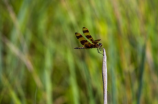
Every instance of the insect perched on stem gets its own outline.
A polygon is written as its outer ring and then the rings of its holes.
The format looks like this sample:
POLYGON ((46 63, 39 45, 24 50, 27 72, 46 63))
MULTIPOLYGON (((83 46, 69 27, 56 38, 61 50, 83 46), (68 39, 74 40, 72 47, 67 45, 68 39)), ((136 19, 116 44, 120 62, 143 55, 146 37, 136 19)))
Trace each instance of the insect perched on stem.
POLYGON ((86 37, 88 39, 92 42, 93 43, 91 43, 84 38, 81 34, 76 32, 75 34, 77 38, 83 46, 84 47, 77 47, 74 49, 86 49, 97 48, 98 53, 102 54, 100 52, 101 46, 102 48, 102 43, 98 43, 101 39, 94 40, 90 34, 88 29, 85 27, 83 27, 83 33, 86 37))

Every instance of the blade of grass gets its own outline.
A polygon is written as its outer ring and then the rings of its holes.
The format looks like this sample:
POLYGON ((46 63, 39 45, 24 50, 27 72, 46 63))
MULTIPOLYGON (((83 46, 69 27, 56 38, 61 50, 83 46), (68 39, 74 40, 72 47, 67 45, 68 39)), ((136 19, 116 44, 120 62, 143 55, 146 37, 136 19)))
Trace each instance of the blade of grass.
POLYGON ((70 73, 70 81, 72 89, 73 100, 73 104, 79 104, 79 96, 77 84, 76 77, 77 77, 75 71, 73 57, 69 50, 67 50, 67 56, 68 62, 70 73))
POLYGON ((52 54, 50 50, 51 48, 50 47, 50 43, 49 45, 50 41, 48 40, 47 46, 45 54, 45 61, 44 76, 45 79, 44 83, 45 81, 46 92, 47 96, 46 94, 47 97, 46 98, 47 102, 46 100, 47 104, 52 104, 53 99, 52 98, 53 94, 52 96, 52 88, 51 79, 52 65, 53 67, 52 63, 53 65, 52 58, 53 60, 52 54))
MULTIPOLYGON (((5 86, 8 90, 8 92, 2 96, 6 96, 8 94, 9 94, 14 104, 21 104, 21 102, 17 95, 17 93, 12 87, 10 84, 9 80, 4 76, 1 77, 1 79, 4 87, 5 86)), ((5 98, 6 97, 4 97, 4 98, 5 98)))
POLYGON ((138 93, 138 97, 137 104, 140 104, 141 96, 143 85, 143 80, 144 68, 145 64, 146 50, 146 44, 144 44, 142 51, 141 61, 140 68, 140 75, 139 84, 138 93))

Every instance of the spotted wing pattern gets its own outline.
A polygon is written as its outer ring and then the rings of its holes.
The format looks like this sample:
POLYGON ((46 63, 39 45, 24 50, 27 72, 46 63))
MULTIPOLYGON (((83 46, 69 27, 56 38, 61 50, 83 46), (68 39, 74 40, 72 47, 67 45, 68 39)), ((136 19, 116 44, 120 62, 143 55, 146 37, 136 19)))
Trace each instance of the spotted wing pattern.
POLYGON ((85 27, 83 27, 83 32, 87 39, 88 38, 92 43, 97 44, 101 39, 94 40, 90 34, 88 29, 85 27))
POLYGON ((77 38, 84 47, 78 47, 74 49, 79 49, 86 48, 86 47, 91 45, 91 43, 86 40, 81 34, 76 32, 75 34, 77 38))

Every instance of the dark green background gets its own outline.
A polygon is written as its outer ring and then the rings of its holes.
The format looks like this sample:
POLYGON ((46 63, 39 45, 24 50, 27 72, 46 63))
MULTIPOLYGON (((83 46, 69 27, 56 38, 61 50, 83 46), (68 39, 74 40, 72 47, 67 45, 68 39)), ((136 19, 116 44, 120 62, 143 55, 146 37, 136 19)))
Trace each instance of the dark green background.
POLYGON ((77 0, 1 0, 0 3, 0 103, 3 104, 79 104, 103 104, 102 73, 102 55, 97 53, 97 49, 83 50, 75 50, 74 47, 81 47, 81 45, 75 36, 75 32, 82 33, 82 27, 87 27, 95 40, 100 38, 107 55, 108 77, 108 104, 158 104, 158 22, 158 0, 77 0))

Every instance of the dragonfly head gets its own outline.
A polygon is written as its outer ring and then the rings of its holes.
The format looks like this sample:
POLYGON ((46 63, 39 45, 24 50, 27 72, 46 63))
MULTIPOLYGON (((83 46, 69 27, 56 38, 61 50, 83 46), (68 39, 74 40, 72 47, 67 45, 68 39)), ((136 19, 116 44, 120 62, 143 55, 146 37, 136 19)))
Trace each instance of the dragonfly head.
POLYGON ((99 47, 102 47, 102 43, 98 43, 99 47))

